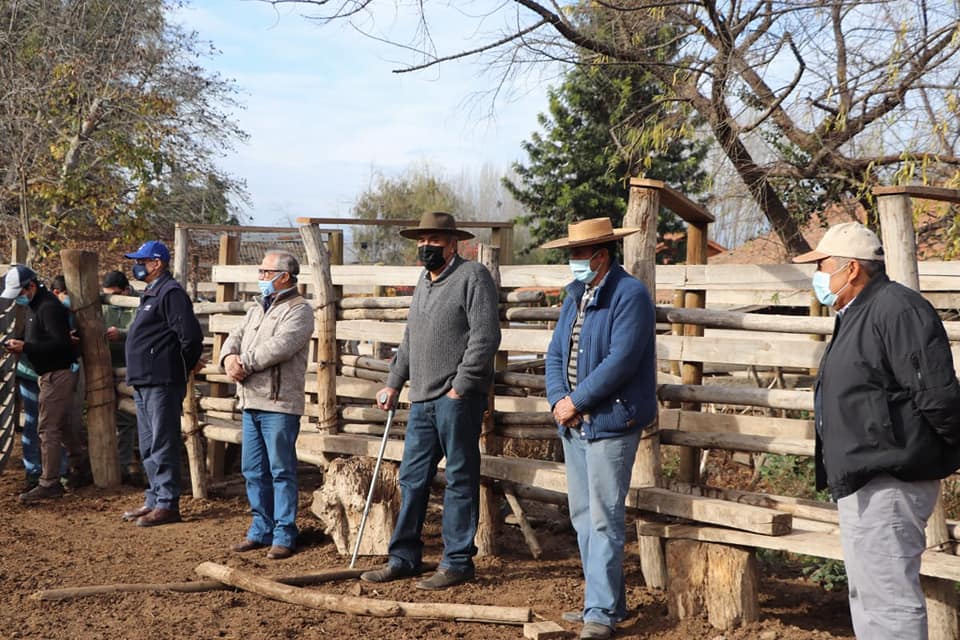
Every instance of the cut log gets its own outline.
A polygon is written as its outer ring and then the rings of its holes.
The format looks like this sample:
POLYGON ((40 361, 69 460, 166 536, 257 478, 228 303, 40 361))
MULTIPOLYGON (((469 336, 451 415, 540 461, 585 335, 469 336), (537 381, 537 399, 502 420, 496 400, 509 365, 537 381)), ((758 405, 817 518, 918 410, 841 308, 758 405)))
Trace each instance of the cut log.
POLYGON ((500 624, 522 624, 531 620, 530 608, 476 605, 449 603, 416 603, 382 600, 309 591, 250 574, 246 572, 209 562, 204 562, 195 569, 199 575, 273 599, 309 607, 342 613, 380 617, 402 617, 444 619, 468 622, 490 622, 500 624))
MULTIPOLYGON (((169 591, 185 593, 193 593, 232 588, 219 581, 193 581, 169 583, 141 583, 97 585, 36 591, 30 598, 45 601, 59 601, 88 596, 116 593, 169 591)), ((358 578, 367 569, 343 569, 296 576, 272 578, 278 582, 289 585, 304 586, 339 580, 358 578)))
POLYGON ((709 623, 714 627, 721 630, 729 630, 741 625, 757 621, 759 617, 758 588, 758 570, 755 551, 725 545, 707 544, 707 583, 705 593, 705 601, 709 623))
POLYGON ((554 640, 569 637, 571 634, 558 624, 552 621, 542 621, 538 622, 525 623, 523 626, 523 637, 532 640, 554 640))
MULTIPOLYGON (((356 535, 365 505, 375 461, 369 458, 354 457, 334 459, 328 467, 323 485, 315 492, 311 510, 321 521, 324 533, 329 534, 341 555, 350 555, 353 550, 356 535)), ((386 555, 389 543, 400 507, 400 495, 398 485, 398 465, 385 461, 381 466, 359 551, 359 555, 386 555)))
POLYGON ((705 604, 705 593, 708 569, 707 548, 703 543, 689 540, 668 540, 666 546, 666 565, 669 578, 667 590, 668 613, 673 620, 682 620, 703 615, 705 604))

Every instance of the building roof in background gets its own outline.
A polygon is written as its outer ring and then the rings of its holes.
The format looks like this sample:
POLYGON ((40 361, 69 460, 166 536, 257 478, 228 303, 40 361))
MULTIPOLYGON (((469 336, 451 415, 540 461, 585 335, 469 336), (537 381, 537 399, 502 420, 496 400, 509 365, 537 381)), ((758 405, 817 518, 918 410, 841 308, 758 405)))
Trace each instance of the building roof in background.
MULTIPOLYGON (((953 217, 948 215, 950 206, 946 203, 915 199, 913 204, 921 206, 915 222, 918 229, 918 256, 920 260, 943 260, 946 252, 945 230, 954 222, 953 217)), ((789 262, 790 257, 784 245, 775 232, 771 231, 728 251, 709 257, 709 264, 779 264, 789 262)), ((866 213, 859 203, 852 202, 832 205, 822 213, 814 214, 801 230, 810 247, 815 247, 830 226, 845 222, 857 221, 865 224, 866 213)))

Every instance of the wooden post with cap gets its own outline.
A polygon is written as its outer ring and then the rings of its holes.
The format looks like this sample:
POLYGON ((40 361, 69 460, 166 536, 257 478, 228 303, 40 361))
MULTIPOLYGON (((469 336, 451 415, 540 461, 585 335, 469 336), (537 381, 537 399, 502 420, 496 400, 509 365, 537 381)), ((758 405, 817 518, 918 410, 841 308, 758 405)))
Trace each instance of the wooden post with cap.
MULTIPOLYGON (((915 186, 876 187, 873 192, 877 199, 885 261, 886 272, 889 278, 915 290, 920 290, 917 256, 916 234, 914 229, 912 197, 960 203, 960 191, 956 190, 915 186)), ((954 582, 921 575, 926 601, 929 640, 958 640, 960 634, 957 612, 958 598, 954 582)), ((928 548, 939 548, 945 545, 954 545, 948 534, 941 490, 935 509, 927 522, 926 535, 928 548)))

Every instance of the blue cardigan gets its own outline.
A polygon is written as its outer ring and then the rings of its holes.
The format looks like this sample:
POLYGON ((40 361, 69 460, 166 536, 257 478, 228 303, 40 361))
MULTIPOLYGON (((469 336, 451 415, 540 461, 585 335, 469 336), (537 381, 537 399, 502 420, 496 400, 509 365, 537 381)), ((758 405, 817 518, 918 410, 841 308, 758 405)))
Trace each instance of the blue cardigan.
POLYGON ((614 264, 586 309, 580 337, 580 349, 576 390, 571 393, 567 378, 571 334, 585 285, 575 280, 566 287, 567 294, 546 357, 546 378, 547 396, 551 407, 568 394, 577 409, 586 416, 581 428, 588 441, 617 436, 643 428, 655 418, 657 412, 656 383, 655 313, 653 303, 646 287, 618 264, 614 264))

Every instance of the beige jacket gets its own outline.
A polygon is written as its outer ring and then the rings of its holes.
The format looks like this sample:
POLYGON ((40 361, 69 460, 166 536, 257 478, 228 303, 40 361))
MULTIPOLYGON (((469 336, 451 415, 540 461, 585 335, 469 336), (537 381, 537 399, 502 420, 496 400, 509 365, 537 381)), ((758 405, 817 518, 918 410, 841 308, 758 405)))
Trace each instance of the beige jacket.
POLYGON ((314 317, 310 303, 294 291, 275 300, 266 313, 260 303, 248 310, 242 324, 230 333, 221 350, 220 367, 226 357, 233 354, 239 355, 247 377, 236 385, 240 408, 298 415, 303 415, 304 408, 305 378, 310 339, 314 330, 314 317))

